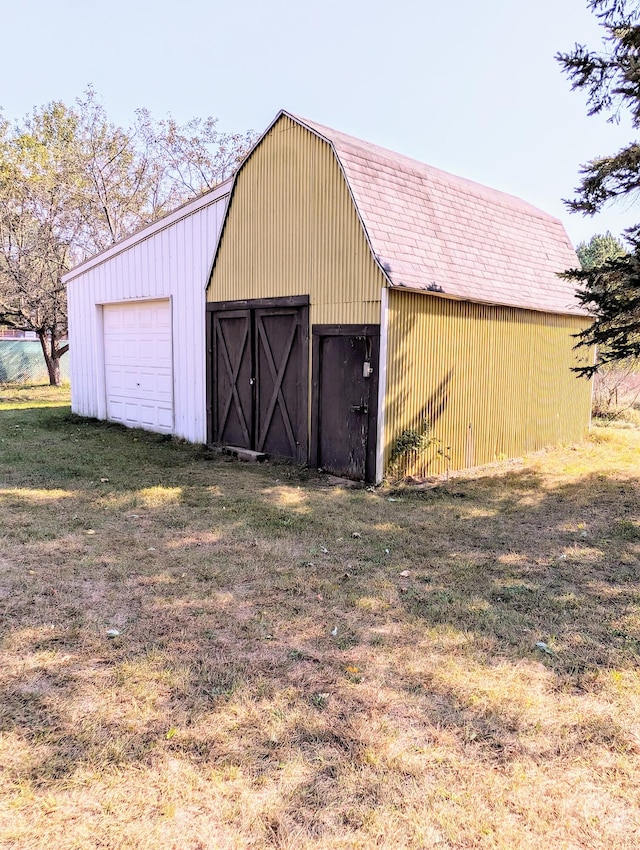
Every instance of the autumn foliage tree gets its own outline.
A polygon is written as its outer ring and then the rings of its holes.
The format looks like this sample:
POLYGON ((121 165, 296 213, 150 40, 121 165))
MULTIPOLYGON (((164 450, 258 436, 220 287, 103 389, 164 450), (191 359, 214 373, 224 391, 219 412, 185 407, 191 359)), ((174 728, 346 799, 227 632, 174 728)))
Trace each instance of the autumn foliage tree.
POLYGON ((4 120, 0 121, 0 324, 38 334, 52 385, 60 382, 60 358, 68 350, 66 293, 60 278, 66 270, 226 179, 233 173, 253 140, 253 134, 224 134, 217 131, 214 118, 194 119, 181 126, 171 117, 156 122, 147 110, 138 110, 130 127, 123 128, 111 122, 91 88, 70 107, 58 101, 37 109, 14 127, 4 120))
MULTIPOLYGON (((593 51, 579 44, 569 53, 561 53, 556 57, 572 83, 572 88, 586 92, 589 115, 607 113, 610 121, 617 121, 623 112, 628 113, 636 130, 640 127, 640 0, 589 0, 588 5, 597 17, 604 30, 603 51, 593 51)), ((564 276, 577 281, 579 300, 592 312, 595 321, 580 334, 580 344, 599 347, 598 364, 577 370, 589 377, 602 365, 640 356, 640 223, 624 231, 631 250, 585 268, 569 270, 564 276)), ((597 158, 581 167, 581 179, 574 198, 566 202, 571 211, 593 216, 608 203, 621 198, 636 199, 640 190, 640 143, 633 141, 617 153, 597 158)))

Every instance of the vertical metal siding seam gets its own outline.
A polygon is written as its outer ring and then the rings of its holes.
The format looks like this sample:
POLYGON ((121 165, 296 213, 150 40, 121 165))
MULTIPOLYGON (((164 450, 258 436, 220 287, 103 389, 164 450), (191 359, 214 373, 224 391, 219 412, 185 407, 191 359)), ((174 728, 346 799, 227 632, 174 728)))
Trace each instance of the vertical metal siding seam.
POLYGON ((308 294, 311 302, 311 323, 379 323, 379 299, 383 278, 366 242, 350 192, 333 150, 326 141, 297 122, 284 115, 271 129, 246 162, 236 181, 232 202, 229 207, 206 300, 226 300, 308 294), (260 268, 259 280, 252 272, 254 266, 260 268))
MULTIPOLYGON (((452 467, 461 467, 465 460, 465 438, 472 423, 476 463, 485 463, 503 455, 515 456, 563 439, 578 440, 584 435, 590 400, 588 388, 578 382, 570 371, 574 356, 571 335, 585 322, 576 318, 446 300, 432 296, 391 291, 389 305, 389 361, 385 462, 388 463, 393 440, 404 428, 416 426, 420 405, 435 391, 450 367, 454 369, 449 388, 449 404, 434 426, 434 434, 446 443, 451 441, 452 467)), ((433 459, 427 470, 422 464, 421 473, 442 471, 445 461, 433 459)), ((416 471, 419 460, 414 454, 407 464, 416 471)))

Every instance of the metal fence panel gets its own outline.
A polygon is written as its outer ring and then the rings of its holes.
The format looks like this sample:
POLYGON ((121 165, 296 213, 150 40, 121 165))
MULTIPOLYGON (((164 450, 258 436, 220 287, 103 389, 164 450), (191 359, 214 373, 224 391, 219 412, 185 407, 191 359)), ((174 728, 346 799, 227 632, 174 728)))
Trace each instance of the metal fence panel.
MULTIPOLYGON (((41 346, 39 341, 5 339, 0 341, 0 383, 38 383, 48 381, 48 374, 41 346)), ((69 354, 64 354, 61 360, 61 375, 63 382, 69 382, 69 354)))

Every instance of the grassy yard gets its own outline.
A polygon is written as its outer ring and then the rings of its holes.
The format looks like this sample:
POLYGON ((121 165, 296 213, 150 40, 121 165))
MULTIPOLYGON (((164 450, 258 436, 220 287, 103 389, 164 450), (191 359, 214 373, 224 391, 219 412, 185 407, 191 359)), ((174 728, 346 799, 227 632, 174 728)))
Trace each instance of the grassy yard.
POLYGON ((65 392, 27 388, 0 392, 0 848, 65 850, 226 850, 230 848, 444 848, 636 850, 640 845, 640 429, 597 429, 583 447, 559 449, 425 489, 347 489, 283 464, 245 465, 161 437, 71 417, 65 392))

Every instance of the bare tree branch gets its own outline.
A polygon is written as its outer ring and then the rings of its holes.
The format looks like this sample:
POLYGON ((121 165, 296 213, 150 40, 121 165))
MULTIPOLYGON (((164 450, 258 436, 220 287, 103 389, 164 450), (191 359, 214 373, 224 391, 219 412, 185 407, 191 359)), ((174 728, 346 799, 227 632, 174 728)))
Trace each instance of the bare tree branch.
POLYGON ((217 132, 215 118, 194 119, 181 127, 171 116, 155 123, 147 110, 137 110, 132 126, 124 129, 112 123, 91 87, 70 107, 58 101, 36 109, 13 129, 0 113, 0 322, 19 329, 35 331, 40 340, 52 383, 59 379, 59 359, 66 351, 67 318, 66 295, 60 279, 66 269, 103 249, 225 179, 242 158, 254 138, 253 134, 227 136, 217 132))

